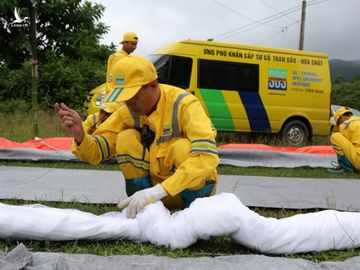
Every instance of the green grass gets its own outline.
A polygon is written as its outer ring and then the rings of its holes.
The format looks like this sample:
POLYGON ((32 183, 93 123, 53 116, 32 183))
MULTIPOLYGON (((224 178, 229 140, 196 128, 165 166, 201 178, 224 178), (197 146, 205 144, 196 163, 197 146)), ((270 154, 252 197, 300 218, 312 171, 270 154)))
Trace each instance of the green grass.
MULTIPOLYGON (((319 178, 331 178, 360 179, 360 174, 356 173, 336 174, 327 172, 327 168, 311 168, 307 167, 299 168, 275 168, 253 167, 248 168, 231 166, 224 165, 220 165, 217 170, 219 174, 228 175, 241 175, 260 176, 283 177, 319 178)), ((83 169, 106 170, 112 170, 117 171, 119 169, 117 164, 106 164, 92 165, 82 162, 42 162, 20 161, 0 161, 0 166, 19 166, 56 168, 67 169, 83 169)))
MULTIPOLYGON (((24 142, 29 140, 34 139, 33 126, 33 118, 31 114, 19 113, 10 114, 0 113, 0 136, 13 141, 20 142, 24 142)), ((66 136, 66 134, 59 125, 59 121, 56 114, 52 111, 38 111, 38 124, 39 132, 38 137, 42 138, 53 137, 61 137, 66 136)))
MULTIPOLYGON (((280 137, 276 134, 266 134, 248 133, 226 132, 217 132, 217 144, 220 145, 231 143, 236 143, 259 144, 263 144, 275 146, 284 146, 280 137)), ((311 142, 308 143, 308 145, 329 145, 329 136, 314 136, 311 142)))
POLYGON ((289 177, 312 178, 335 178, 356 179, 360 179, 360 173, 349 173, 339 174, 329 173, 326 168, 312 168, 308 167, 296 168, 275 168, 253 167, 248 168, 229 166, 224 166, 220 165, 218 168, 218 173, 226 175, 244 175, 259 176, 282 177, 289 177))

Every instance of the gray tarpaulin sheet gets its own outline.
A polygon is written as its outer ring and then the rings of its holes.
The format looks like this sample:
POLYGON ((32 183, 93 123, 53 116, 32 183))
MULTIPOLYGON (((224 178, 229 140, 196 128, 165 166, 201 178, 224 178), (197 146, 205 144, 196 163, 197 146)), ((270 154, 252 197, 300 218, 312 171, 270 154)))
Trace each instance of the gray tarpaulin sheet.
MULTIPOLYGON (((224 165, 230 165, 240 167, 274 167, 272 168, 281 167, 285 168, 306 167, 321 167, 326 168, 330 167, 331 161, 336 160, 336 155, 326 155, 312 154, 271 151, 266 151, 254 149, 236 149, 232 150, 228 149, 219 149, 220 162, 224 165)), ((55 151, 48 151, 44 150, 20 148, 2 149, 0 147, 0 160, 36 161, 80 161, 69 150, 55 151)))
POLYGON ((260 255, 243 255, 190 258, 171 258, 167 257, 150 255, 144 256, 137 255, 125 256, 120 255, 114 256, 100 256, 85 254, 47 253, 43 252, 30 252, 23 244, 19 244, 17 247, 7 254, 0 254, 0 269, 5 270, 46 270, 65 269, 88 270, 98 270, 127 269, 166 270, 170 269, 179 270, 195 269, 200 270, 204 269, 221 270, 225 269, 229 270, 254 269, 279 270, 319 270, 323 269, 334 270, 356 270, 360 269, 360 257, 354 257, 344 261, 315 263, 301 259, 291 259, 280 257, 275 257, 260 255))
POLYGON ((0 147, 0 160, 6 160, 29 161, 80 161, 77 157, 73 155, 71 151, 67 150, 57 150, 51 151, 35 149, 25 148, 7 148, 1 149, 0 147))
MULTIPOLYGON (((310 208, 316 208, 344 210, 360 210, 360 181, 348 179, 320 179, 298 178, 228 175, 220 175, 218 192, 234 193, 247 206, 303 209, 310 208)), ((118 171, 84 170, 18 167, 12 166, 0 166, 0 199, 7 199, 16 198, 30 200, 59 201, 75 201, 91 203, 117 203, 121 200, 126 198, 123 175, 118 171)))
POLYGON ((269 151, 265 151, 253 149, 238 149, 232 150, 228 149, 224 150, 219 150, 219 155, 221 160, 221 164, 226 165, 230 165, 240 167, 261 167, 286 168, 307 167, 311 167, 313 168, 318 167, 327 168, 331 167, 331 162, 336 160, 336 155, 323 155, 315 154, 295 153, 287 152, 269 151))

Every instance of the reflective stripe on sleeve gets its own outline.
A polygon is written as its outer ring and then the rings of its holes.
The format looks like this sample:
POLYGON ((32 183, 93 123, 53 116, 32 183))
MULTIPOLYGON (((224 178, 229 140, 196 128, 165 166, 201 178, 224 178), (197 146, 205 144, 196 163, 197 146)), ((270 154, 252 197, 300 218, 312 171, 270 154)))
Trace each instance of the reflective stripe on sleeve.
POLYGON ((110 149, 109 144, 105 137, 98 135, 94 136, 94 137, 99 148, 101 153, 101 159, 104 160, 108 159, 110 156, 110 149))
POLYGON ((202 152, 209 153, 213 154, 218 155, 216 144, 214 141, 203 139, 198 139, 200 140, 196 140, 192 141, 191 147, 191 151, 189 152, 202 152))
POLYGON ((136 167, 137 168, 145 171, 149 171, 149 162, 145 160, 133 157, 133 156, 126 154, 121 154, 117 155, 117 161, 119 165, 129 163, 136 167))

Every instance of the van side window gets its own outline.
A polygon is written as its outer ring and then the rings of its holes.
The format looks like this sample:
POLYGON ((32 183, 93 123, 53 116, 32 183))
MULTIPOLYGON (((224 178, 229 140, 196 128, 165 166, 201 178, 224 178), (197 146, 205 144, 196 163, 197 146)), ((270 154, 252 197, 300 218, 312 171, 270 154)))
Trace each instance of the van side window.
POLYGON ((205 60, 199 60, 198 88, 225 90, 243 91, 250 92, 259 92, 259 66, 256 64, 238 63, 221 61, 205 60))
POLYGON ((153 54, 149 59, 153 62, 158 74, 158 81, 161 83, 173 85, 181 88, 185 89, 189 88, 192 64, 192 58, 168 55, 164 55, 160 57, 156 58, 153 54))

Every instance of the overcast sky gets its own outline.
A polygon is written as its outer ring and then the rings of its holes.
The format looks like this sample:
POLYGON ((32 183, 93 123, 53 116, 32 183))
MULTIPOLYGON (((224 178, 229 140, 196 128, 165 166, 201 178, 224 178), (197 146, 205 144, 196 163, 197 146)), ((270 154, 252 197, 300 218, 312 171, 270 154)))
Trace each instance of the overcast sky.
MULTIPOLYGON (((105 44, 118 44, 124 32, 133 31, 139 35, 139 42, 136 54, 146 56, 167 43, 187 39, 195 39, 204 40, 210 38, 223 42, 250 44, 275 47, 297 49, 299 45, 299 41, 301 10, 301 0, 131 0, 127 1, 109 0, 92 0, 106 6, 102 21, 111 28, 101 41, 105 44)), ((304 50, 326 52, 330 59, 360 60, 360 0, 307 0, 305 28, 304 50)))

